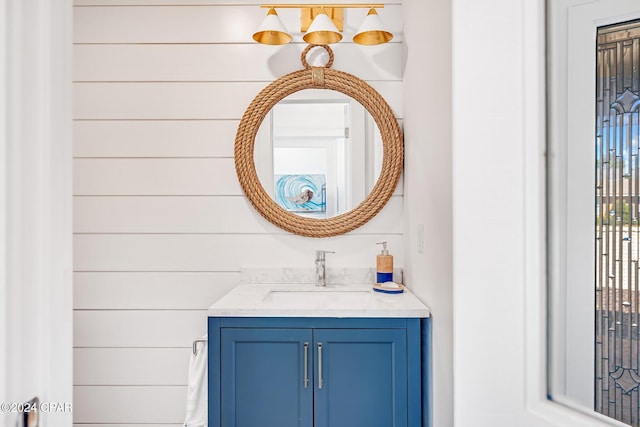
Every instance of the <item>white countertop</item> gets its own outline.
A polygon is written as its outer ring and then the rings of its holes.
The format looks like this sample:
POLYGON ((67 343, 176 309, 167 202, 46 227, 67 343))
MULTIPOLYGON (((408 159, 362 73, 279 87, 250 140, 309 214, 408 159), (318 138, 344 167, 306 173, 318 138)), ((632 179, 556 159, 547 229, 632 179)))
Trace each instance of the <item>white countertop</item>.
POLYGON ((271 284, 252 283, 239 285, 208 308, 208 316, 213 317, 329 317, 352 318, 424 318, 430 316, 429 309, 413 294, 407 289, 401 294, 390 294, 375 292, 371 285, 328 285, 324 287, 317 287, 313 284, 271 284))

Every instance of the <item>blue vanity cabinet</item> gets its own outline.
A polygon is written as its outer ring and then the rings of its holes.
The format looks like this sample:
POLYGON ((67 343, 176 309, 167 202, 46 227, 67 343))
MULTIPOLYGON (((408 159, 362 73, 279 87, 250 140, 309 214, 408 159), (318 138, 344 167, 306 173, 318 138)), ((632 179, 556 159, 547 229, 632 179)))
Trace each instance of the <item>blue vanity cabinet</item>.
POLYGON ((315 329, 314 334, 315 365, 314 410, 314 427, 393 426, 407 426, 407 394, 406 329, 315 329))
POLYGON ((309 318, 240 318, 210 317, 209 322, 209 427, 418 427, 423 425, 423 384, 421 319, 309 318))
POLYGON ((226 426, 312 426, 312 405, 313 391, 310 377, 312 333, 311 329, 284 329, 222 328, 221 333, 220 374, 222 391, 221 396, 221 425, 226 426))

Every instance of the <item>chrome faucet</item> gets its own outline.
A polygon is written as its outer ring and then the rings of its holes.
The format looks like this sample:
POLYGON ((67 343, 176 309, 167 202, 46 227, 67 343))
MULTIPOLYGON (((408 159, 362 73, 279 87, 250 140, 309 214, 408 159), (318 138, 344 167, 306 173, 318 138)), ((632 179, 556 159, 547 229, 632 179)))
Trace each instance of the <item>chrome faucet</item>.
POLYGON ((328 253, 336 253, 332 251, 320 250, 316 250, 316 257, 315 262, 316 270, 315 281, 316 286, 326 286, 326 281, 325 260, 325 255, 328 253))

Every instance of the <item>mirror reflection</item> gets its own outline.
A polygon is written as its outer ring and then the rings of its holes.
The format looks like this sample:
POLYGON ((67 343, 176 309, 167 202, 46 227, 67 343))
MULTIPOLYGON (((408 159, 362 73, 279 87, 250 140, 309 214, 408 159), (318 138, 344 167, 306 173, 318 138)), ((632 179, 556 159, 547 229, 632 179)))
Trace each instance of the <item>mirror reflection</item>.
POLYGON ((371 116, 361 104, 337 91, 307 89, 288 96, 274 106, 261 125, 255 140, 254 155, 257 173, 263 188, 278 205, 297 215, 315 218, 329 218, 350 211, 367 197, 379 176, 383 153, 380 133, 371 116))

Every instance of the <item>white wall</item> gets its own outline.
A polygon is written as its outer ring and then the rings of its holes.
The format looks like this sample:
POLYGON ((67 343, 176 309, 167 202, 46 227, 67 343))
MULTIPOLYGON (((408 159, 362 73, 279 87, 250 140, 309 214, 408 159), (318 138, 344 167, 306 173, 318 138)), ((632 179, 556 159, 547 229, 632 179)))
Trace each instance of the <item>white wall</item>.
MULTIPOLYGON (((398 266, 403 266, 403 199, 402 182, 386 208, 372 222, 345 236, 323 239, 302 238, 283 232, 257 215, 242 195, 233 167, 233 147, 236 127, 245 108, 261 88, 282 74, 301 68, 299 34, 289 46, 277 47, 258 45, 249 38, 267 12, 252 3, 240 1, 191 1, 189 7, 176 0, 76 0, 74 60, 74 246, 74 357, 74 422, 79 426, 98 424, 156 424, 180 425, 184 418, 187 368, 191 341, 206 332, 206 307, 238 283, 241 266, 313 266, 314 249, 336 250, 336 255, 328 258, 328 266, 374 267, 378 240, 388 240, 398 266)), ((402 24, 400 4, 389 4, 379 15, 398 34, 393 43, 378 47, 363 47, 344 41, 335 47, 335 68, 358 75, 372 84, 388 100, 398 117, 402 119, 402 24)), ((353 10, 346 16, 347 34, 352 34, 367 10, 353 10)), ((283 10, 279 15, 292 31, 299 19, 295 10, 283 10)))
MULTIPOLYGON (((413 1, 402 3, 407 12, 406 23, 405 39, 409 54, 405 76, 405 131, 408 152, 415 149, 413 137, 421 138, 428 148, 430 132, 446 135, 446 125, 418 126, 414 121, 414 114, 421 113, 425 121, 433 118, 425 112, 450 99, 452 131, 451 162, 452 223, 451 246, 446 242, 447 232, 432 230, 436 248, 452 248, 453 298, 428 280, 416 289, 420 295, 429 294, 427 301, 433 312, 434 336, 434 372, 434 383, 434 425, 463 427, 564 426, 579 427, 613 425, 609 422, 571 409, 546 399, 546 345, 547 331, 545 243, 545 0, 502 0, 487 2, 472 0, 453 0, 450 12, 444 3, 432 0, 423 5, 413 1), (451 37, 451 88, 442 89, 448 82, 444 71, 440 86, 419 89, 433 83, 427 76, 424 82, 410 75, 417 70, 410 65, 418 54, 425 76, 439 73, 428 69, 448 63, 446 52, 431 45, 448 42, 449 24, 451 37), (439 352, 447 351, 450 337, 438 317, 453 318, 453 349, 450 360, 443 359, 439 352), (448 374, 453 378, 453 400, 447 400, 450 389, 441 379, 448 374), (422 104, 409 94, 414 91, 425 96, 422 104), (424 29, 417 29, 421 18, 425 20, 424 29), (415 49, 416 40, 424 41, 421 48, 415 49), (453 408, 453 420, 448 418, 451 404, 453 408), (445 364, 438 367, 439 356, 445 364)), ((447 167, 430 161, 427 152, 446 157, 448 137, 444 136, 415 160, 409 154, 405 172, 408 225, 406 257, 409 275, 418 269, 411 236, 415 223, 424 218, 438 217, 418 202, 421 196, 414 192, 416 182, 427 182, 411 168, 418 168, 420 161, 444 175, 448 174, 447 167)), ((425 185, 422 197, 428 198, 440 192, 431 186, 443 185, 441 176, 425 185)), ((446 269, 433 264, 430 275, 441 274, 443 284, 449 276, 446 269)), ((447 263, 445 254, 435 253, 433 257, 447 263)), ((446 113, 440 113, 444 122, 448 120, 446 113)))
POLYGON ((545 99, 544 0, 502 0, 491 2, 491 6, 472 0, 456 0, 453 5, 453 190, 454 304, 454 417, 456 426, 510 427, 515 426, 595 426, 601 423, 546 399, 546 368, 545 179, 545 99))
POLYGON ((403 2, 406 63, 403 82, 405 149, 405 239, 406 277, 416 293, 431 309, 433 333, 432 339, 433 427, 453 426, 453 315, 452 298, 453 290, 452 241, 452 172, 451 117, 452 99, 451 80, 452 76, 451 57, 451 2, 447 0, 411 0, 403 2), (420 248, 420 227, 423 231, 422 251, 420 248))
POLYGON ((527 286, 536 286, 545 282, 529 283, 541 273, 537 270, 528 270, 529 263, 536 260, 539 235, 528 235, 527 215, 540 215, 543 200, 529 199, 528 178, 545 179, 530 172, 540 170, 543 152, 540 145, 540 113, 543 100, 540 83, 541 65, 540 9, 530 0, 496 0, 488 10, 485 1, 456 0, 453 5, 453 106, 454 304, 454 386, 455 420, 457 426, 508 426, 545 425, 539 422, 527 422, 527 387, 526 362, 528 357, 536 357, 541 348, 526 350, 527 338, 526 319, 528 309, 535 309, 536 300, 527 301, 527 286))

